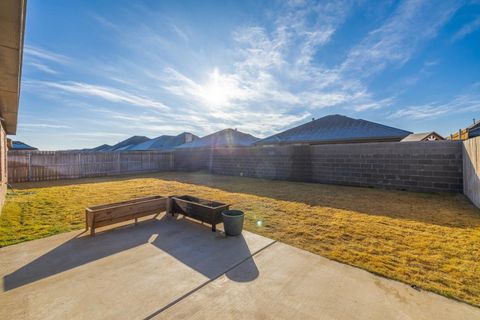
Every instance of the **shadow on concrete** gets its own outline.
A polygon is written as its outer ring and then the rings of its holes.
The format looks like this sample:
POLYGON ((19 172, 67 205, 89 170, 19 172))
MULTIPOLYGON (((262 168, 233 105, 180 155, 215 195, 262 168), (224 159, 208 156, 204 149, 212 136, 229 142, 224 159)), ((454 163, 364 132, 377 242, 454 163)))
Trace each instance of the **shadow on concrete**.
MULTIPOLYGON (((160 250, 172 256, 185 265, 211 279, 218 277, 234 266, 252 255, 243 236, 237 237, 225 237, 219 232, 214 233, 210 231, 210 227, 187 219, 180 219, 164 216, 159 219, 149 220, 141 222, 136 226, 131 225, 113 230, 100 231, 94 238, 86 235, 78 235, 22 267, 4 277, 4 291, 11 290, 83 265, 126 250, 149 243, 155 246, 160 250), (156 235, 156 239, 151 241, 153 235, 156 235)), ((244 282, 256 279, 259 273, 254 262, 247 267, 242 274, 237 274, 232 280, 244 282)))
MULTIPOLYGON (((165 223, 170 226, 166 228, 167 232, 160 232, 157 237, 152 243, 156 247, 174 257, 186 265, 207 277, 213 279, 224 273, 229 269, 252 255, 243 235, 236 237, 226 237, 220 232, 205 234, 208 226, 202 226, 187 219, 178 220, 166 219, 165 223)), ((254 280, 258 277, 259 271, 254 263, 248 267, 243 274, 238 276, 236 281, 246 282, 254 280)))
POLYGON ((149 232, 156 223, 154 220, 142 222, 133 230, 130 226, 112 231, 99 233, 94 237, 79 235, 69 240, 12 273, 4 276, 4 291, 10 290, 74 268, 89 263, 122 251, 138 246, 147 242, 149 238, 149 232))

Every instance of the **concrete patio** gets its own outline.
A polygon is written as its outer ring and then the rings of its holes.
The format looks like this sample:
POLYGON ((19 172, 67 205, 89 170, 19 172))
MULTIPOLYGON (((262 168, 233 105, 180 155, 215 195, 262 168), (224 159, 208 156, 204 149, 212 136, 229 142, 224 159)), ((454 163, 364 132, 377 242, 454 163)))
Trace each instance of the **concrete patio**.
POLYGON ((458 319, 480 319, 480 309, 428 292, 415 290, 404 284, 376 276, 372 274, 248 232, 237 238, 225 238, 220 232, 212 233, 208 227, 188 220, 162 216, 155 220, 142 221, 138 226, 130 225, 90 237, 76 231, 0 249, 0 270, 3 291, 0 295, 0 318, 21 319, 203 319, 217 318, 238 319, 458 319))

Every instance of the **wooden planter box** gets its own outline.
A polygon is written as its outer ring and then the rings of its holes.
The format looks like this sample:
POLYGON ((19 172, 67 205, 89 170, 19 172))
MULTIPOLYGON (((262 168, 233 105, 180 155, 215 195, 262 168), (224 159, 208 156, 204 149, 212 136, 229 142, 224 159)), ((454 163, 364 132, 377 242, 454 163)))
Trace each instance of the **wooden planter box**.
POLYGON ((223 222, 221 212, 230 208, 228 204, 227 204, 199 198, 187 195, 183 195, 181 196, 174 196, 170 198, 170 212, 173 216, 175 213, 180 214, 208 223, 212 225, 212 231, 216 232, 216 224, 223 222))
POLYGON ((138 218, 149 215, 157 215, 162 212, 166 211, 168 198, 161 196, 147 196, 149 197, 138 198, 126 201, 108 204, 93 206, 86 208, 86 230, 90 229, 91 235, 95 235, 95 228, 135 219, 135 225, 138 218))

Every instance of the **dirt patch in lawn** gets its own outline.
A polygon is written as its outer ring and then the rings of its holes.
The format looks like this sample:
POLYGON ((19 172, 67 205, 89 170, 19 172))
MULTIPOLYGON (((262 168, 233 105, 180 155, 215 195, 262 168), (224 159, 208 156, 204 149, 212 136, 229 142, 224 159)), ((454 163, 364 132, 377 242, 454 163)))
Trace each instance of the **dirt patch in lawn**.
POLYGON ((9 192, 6 204, 0 217, 0 245, 3 246, 84 227, 84 210, 86 206, 130 199, 135 197, 157 194, 163 195, 188 194, 231 204, 233 208, 246 211, 246 229, 341 262, 360 267, 375 273, 480 306, 480 212, 463 195, 445 194, 432 194, 337 186, 209 175, 201 173, 180 173, 176 172, 124 177, 72 180, 15 185, 15 193, 9 192))

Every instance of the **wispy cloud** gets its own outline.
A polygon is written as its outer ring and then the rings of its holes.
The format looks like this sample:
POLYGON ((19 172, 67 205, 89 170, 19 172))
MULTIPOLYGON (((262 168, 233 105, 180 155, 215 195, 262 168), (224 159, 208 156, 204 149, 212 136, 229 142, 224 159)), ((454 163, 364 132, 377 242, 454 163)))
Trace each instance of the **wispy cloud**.
MULTIPOLYGON (((392 118, 407 118, 415 120, 430 119, 434 119, 444 115, 471 112, 480 112, 480 94, 475 92, 469 92, 459 95, 458 95, 451 100, 446 102, 437 102, 420 105, 407 106, 393 113, 388 117, 392 118)), ((475 89, 475 86, 471 87, 475 89)))
MULTIPOLYGON (((21 82, 28 93, 32 91, 60 106, 69 105, 77 114, 95 112, 95 116, 82 119, 93 131, 72 137, 93 141, 110 128, 121 128, 124 132, 153 136, 188 131, 201 135, 229 127, 236 128, 260 136, 272 134, 328 112, 355 114, 380 114, 395 119, 403 118, 419 120, 438 117, 460 110, 478 110, 477 97, 472 91, 445 101, 401 104, 402 94, 439 68, 434 66, 443 58, 433 54, 426 56, 424 65, 413 58, 431 41, 454 15, 461 3, 448 1, 412 0, 393 2, 376 11, 374 22, 370 21, 351 36, 345 36, 351 26, 343 24, 359 9, 362 15, 369 11, 364 2, 348 1, 305 1, 278 2, 275 6, 265 5, 265 11, 211 40, 202 37, 210 30, 194 30, 195 23, 169 17, 168 12, 158 12, 145 5, 134 5, 123 18, 90 14, 90 23, 95 20, 115 46, 86 61, 34 46, 25 46, 25 65, 43 72, 39 80, 28 80, 30 74, 21 82), (393 70, 403 74, 401 79, 391 79, 388 90, 378 90, 378 79, 393 70), (335 59, 324 58, 322 51, 335 53, 335 59), (417 71, 406 70, 410 61, 416 63, 417 71), (119 23, 126 20, 138 23, 119 23)), ((456 41, 477 29, 477 19, 461 28, 454 37, 456 41)), ((30 120, 24 127, 67 129, 61 124, 36 124, 30 120)), ((105 137, 120 137, 120 133, 113 129, 105 137)))
POLYGON ((475 19, 468 23, 464 25, 461 29, 456 32, 452 38, 452 42, 454 42, 460 40, 471 33, 472 33, 480 29, 480 16, 479 16, 475 18, 475 19))
POLYGON ((49 51, 42 48, 29 45, 25 45, 24 48, 24 53, 26 57, 32 57, 39 58, 43 60, 46 60, 60 64, 65 64, 71 62, 71 59, 64 55, 49 51))
POLYGON ((403 118, 403 117, 416 120, 423 119, 432 119, 445 114, 451 111, 451 107, 447 105, 437 104, 428 104, 424 105, 409 106, 401 110, 397 111, 390 116, 390 118, 403 118))
POLYGON ((107 132, 103 131, 96 131, 92 132, 77 132, 69 134, 70 135, 75 136, 86 137, 97 138, 102 136, 117 137, 123 137, 128 136, 124 133, 107 132))
POLYGON ((407 62, 412 56, 416 50, 428 40, 433 38, 438 34, 438 30, 449 20, 461 5, 461 3, 453 1, 427 1, 407 0, 399 4, 399 6, 392 16, 380 27, 370 32, 369 35, 350 51, 347 58, 342 65, 341 69, 346 72, 356 72, 357 76, 365 77, 382 70, 389 64, 393 63, 400 66, 407 62))
POLYGON ((60 54, 38 47, 27 45, 24 48, 24 57, 25 65, 33 68, 50 75, 56 75, 60 73, 56 69, 60 66, 70 65, 73 60, 64 55, 60 54))
POLYGON ((77 82, 61 82, 39 81, 31 81, 29 82, 25 82, 26 85, 31 85, 56 89, 64 92, 87 96, 96 97, 113 102, 117 102, 129 104, 142 107, 163 110, 168 110, 171 108, 159 101, 119 89, 109 87, 77 82))
POLYGON ((22 122, 21 127, 40 128, 47 128, 58 129, 62 129, 73 128, 70 126, 66 125, 62 125, 43 123, 23 123, 22 122))
POLYGON ((90 17, 92 18, 101 25, 103 26, 111 29, 118 32, 120 30, 119 26, 109 20, 103 16, 100 15, 95 13, 90 13, 90 17))
POLYGON ((51 74, 58 74, 59 72, 50 67, 49 66, 42 63, 32 61, 30 61, 26 63, 28 65, 46 73, 51 74))
POLYGON ((212 113, 220 107, 225 111, 234 109, 246 112, 253 110, 264 113, 274 109, 278 112, 286 114, 301 106, 313 110, 338 105, 367 95, 356 92, 348 92, 334 88, 326 88, 336 76, 334 72, 323 70, 313 64, 312 58, 320 46, 327 44, 337 28, 345 19, 351 5, 346 2, 334 2, 319 4, 309 3, 286 5, 283 13, 274 22, 275 27, 271 32, 261 26, 248 26, 237 29, 232 35, 236 45, 234 51, 238 53, 232 70, 222 70, 218 67, 212 69, 205 81, 199 81, 171 67, 166 68, 161 76, 155 78, 161 81, 162 88, 170 93, 201 105, 212 113), (312 22, 311 16, 319 17, 312 22), (292 84, 292 81, 303 81, 292 84))
MULTIPOLYGON (((334 107, 346 108, 350 111, 361 112, 388 107, 395 104, 397 97, 391 96, 378 98, 369 90, 367 78, 393 63, 400 65, 406 63, 423 44, 436 36, 438 31, 452 16, 458 8, 458 4, 451 2, 440 3, 413 1, 401 2, 394 12, 376 29, 371 32, 348 52, 344 61, 337 66, 327 68, 316 63, 313 58, 319 49, 330 41, 349 14, 353 4, 347 1, 318 3, 308 2, 290 2, 273 22, 274 28, 268 29, 259 25, 243 26, 232 33, 235 46, 232 50, 236 53, 236 60, 230 68, 213 67, 207 77, 200 80, 171 66, 164 68, 160 74, 147 71, 147 75, 158 81, 162 89, 182 100, 187 112, 204 119, 208 117, 221 120, 221 124, 238 125, 237 119, 254 124, 259 113, 272 120, 277 113, 274 129, 282 129, 282 117, 289 120, 284 125, 307 118, 320 109, 334 107), (203 111, 196 115, 195 109, 203 111), (430 12, 427 19, 424 11, 430 12), (297 113, 295 120, 290 117, 297 113), (299 116, 299 110, 305 110, 299 116)), ((257 124, 253 130, 258 133, 269 131, 257 124)))

